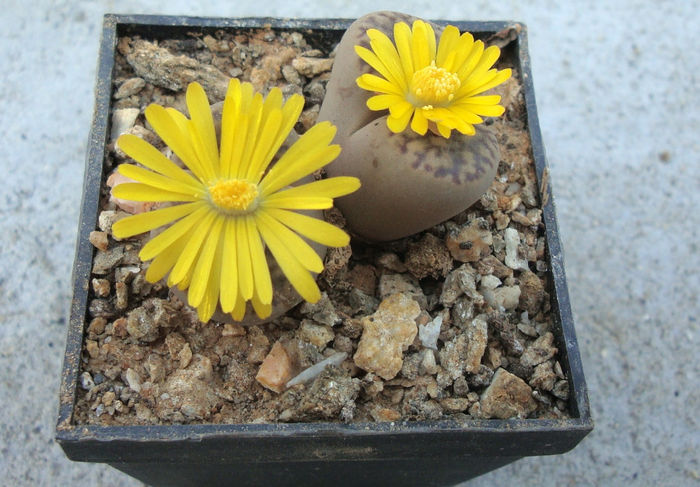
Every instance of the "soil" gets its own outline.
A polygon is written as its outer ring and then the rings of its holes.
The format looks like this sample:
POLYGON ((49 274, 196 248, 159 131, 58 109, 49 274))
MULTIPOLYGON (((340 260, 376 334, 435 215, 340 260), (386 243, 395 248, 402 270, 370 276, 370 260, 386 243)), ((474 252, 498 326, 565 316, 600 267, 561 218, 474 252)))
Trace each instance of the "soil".
MULTIPOLYGON (((317 278, 324 295, 318 304, 303 303, 272 323, 248 327, 211 321, 205 324, 162 283, 150 284, 144 278, 146 266, 136 255, 148 236, 118 241, 111 236, 111 223, 139 209, 110 201, 109 188, 103 184, 99 225, 89 238, 95 247, 88 325, 85 334, 80 386, 74 422, 81 424, 262 423, 296 421, 335 421, 354 422, 486 418, 568 418, 568 383, 554 339, 549 290, 551 286, 539 195, 525 117, 520 75, 513 61, 512 49, 505 46, 498 68, 513 67, 513 78, 498 89, 507 113, 490 122, 498 129, 501 157, 497 178, 478 203, 452 219, 411 237, 376 246, 354 239, 348 247, 328 250, 325 271, 317 278), (276 392, 260 385, 255 376, 268 356, 282 358, 291 376, 331 356, 338 365, 328 365, 315 379, 276 392), (402 326, 385 344, 370 331, 389 329, 402 326), (373 346, 393 351, 378 362, 373 346)), ((258 29, 193 34, 179 39, 120 38, 113 82, 113 136, 105 158, 105 176, 127 159, 112 142, 123 131, 139 135, 167 153, 167 149, 147 125, 142 112, 150 102, 186 111, 183 92, 190 81, 200 81, 214 103, 222 100, 230 76, 252 82, 262 93, 277 85, 285 95, 304 94, 307 104, 296 129, 301 134, 314 123, 332 67, 334 40, 316 33, 258 29)), ((342 227, 344 217, 334 208, 326 218, 342 227)))

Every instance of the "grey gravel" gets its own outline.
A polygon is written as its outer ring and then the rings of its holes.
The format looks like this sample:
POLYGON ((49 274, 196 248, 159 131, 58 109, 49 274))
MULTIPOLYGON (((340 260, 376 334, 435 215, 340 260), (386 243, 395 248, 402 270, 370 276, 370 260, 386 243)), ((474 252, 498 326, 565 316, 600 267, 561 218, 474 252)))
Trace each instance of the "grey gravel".
MULTIPOLYGON (((700 165, 699 52, 694 46, 700 12, 692 2, 648 2, 633 0, 581 4, 545 1, 422 2, 409 0, 381 4, 428 18, 461 19, 516 19, 528 23, 531 58, 541 126, 551 169, 550 180, 555 194, 570 294, 597 429, 574 451, 560 456, 526 459, 471 481, 470 486, 508 485, 535 486, 696 485, 700 476, 697 378, 700 374, 696 353, 699 345, 700 253, 698 249, 700 165)), ((0 404, 5 417, 0 424, 0 484, 22 486, 48 485, 133 486, 141 484, 108 466, 69 462, 52 440, 70 294, 70 277, 82 183, 83 160, 93 106, 93 85, 103 12, 182 14, 208 16, 357 17, 378 7, 374 1, 339 2, 219 1, 198 4, 179 0, 81 2, 38 0, 29 10, 23 2, 5 2, 0 22, 0 57, 3 61, 0 130, 3 136, 0 244, 0 404)))

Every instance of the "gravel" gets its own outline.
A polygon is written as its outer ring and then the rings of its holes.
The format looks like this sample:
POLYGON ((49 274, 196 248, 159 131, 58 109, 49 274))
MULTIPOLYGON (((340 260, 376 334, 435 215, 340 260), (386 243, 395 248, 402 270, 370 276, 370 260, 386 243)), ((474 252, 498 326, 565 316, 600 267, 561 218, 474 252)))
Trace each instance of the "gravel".
MULTIPOLYGON (((391 6, 425 17, 463 19, 517 19, 528 23, 535 86, 563 241, 570 292, 597 429, 573 452, 554 457, 526 459, 470 482, 470 486, 502 485, 515 481, 520 485, 689 485, 699 478, 698 400, 693 385, 698 376, 698 305, 700 256, 698 251, 699 159, 698 77, 684 75, 700 65, 700 54, 692 46, 700 14, 691 2, 657 3, 623 0, 614 5, 598 1, 581 10, 564 3, 506 1, 495 3, 481 0, 467 4, 396 2, 391 6), (642 363, 654 362, 653 378, 642 363)), ((6 6, 0 33, 0 51, 7 64, 0 77, 4 91, 4 115, 0 120, 5 158, 0 159, 5 184, 2 194, 0 291, 0 404, 7 418, 0 426, 0 479, 4 485, 92 485, 133 486, 141 484, 108 466, 71 463, 52 440, 56 411, 56 397, 70 296, 69 288, 85 147, 93 104, 92 93, 102 13, 109 11, 225 16, 355 17, 376 8, 374 2, 300 4, 220 1, 198 7, 189 2, 156 0, 147 7, 136 1, 82 3, 72 0, 57 4, 43 0, 29 9, 15 1, 6 6)))

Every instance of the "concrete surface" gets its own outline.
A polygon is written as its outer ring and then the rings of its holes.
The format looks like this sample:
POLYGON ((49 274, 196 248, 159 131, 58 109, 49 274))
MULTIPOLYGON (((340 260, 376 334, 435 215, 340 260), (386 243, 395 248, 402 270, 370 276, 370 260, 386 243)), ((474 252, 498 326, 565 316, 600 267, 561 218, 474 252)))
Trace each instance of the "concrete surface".
POLYGON ((696 2, 624 0, 613 2, 500 1, 432 2, 417 0, 382 2, 364 0, 233 2, 139 1, 27 1, 5 0, 0 11, 0 165, 3 183, 0 187, 0 479, 1 485, 90 485, 131 486, 140 484, 107 466, 70 463, 53 440, 58 389, 85 150, 93 103, 93 85, 102 14, 106 12, 241 16, 355 17, 380 8, 400 10, 424 17, 472 20, 513 19, 528 23, 534 79, 559 215, 571 295, 597 429, 575 451, 556 457, 527 459, 471 482, 472 486, 503 485, 700 485, 698 409, 698 335, 700 166, 699 55, 695 41, 700 15, 696 2))

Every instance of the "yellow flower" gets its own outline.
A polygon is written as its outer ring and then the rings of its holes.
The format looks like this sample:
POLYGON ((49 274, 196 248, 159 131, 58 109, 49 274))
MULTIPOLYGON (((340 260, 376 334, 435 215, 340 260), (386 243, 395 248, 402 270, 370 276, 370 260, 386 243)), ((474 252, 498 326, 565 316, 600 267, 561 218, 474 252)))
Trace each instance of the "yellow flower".
POLYGON ((304 106, 303 96, 294 95, 284 104, 280 89, 273 89, 265 99, 249 84, 232 79, 223 106, 219 148, 211 109, 203 88, 195 82, 188 86, 186 98, 190 119, 176 110, 153 104, 145 109, 146 118, 161 138, 184 163, 187 170, 180 167, 144 140, 132 135, 123 135, 116 141, 123 151, 146 168, 129 164, 119 165, 118 172, 138 182, 121 184, 113 188, 114 197, 138 201, 172 202, 176 204, 126 218, 114 224, 113 233, 118 239, 132 236, 172 224, 145 244, 138 255, 145 261, 153 259, 146 273, 147 281, 156 282, 168 274, 167 284, 188 291, 188 303, 197 309, 200 321, 209 321, 218 304, 237 321, 243 318, 248 300, 260 317, 270 316, 273 289, 265 252, 267 247, 294 288, 305 300, 315 303, 321 296, 312 273, 323 271, 323 261, 301 236, 328 246, 346 246, 350 236, 330 223, 293 211, 331 208, 334 198, 351 193, 360 187, 359 179, 350 177, 336 177, 288 187, 293 183, 321 168, 337 157, 341 147, 330 144, 337 129, 328 122, 317 124, 298 139, 272 167, 268 167, 295 124, 304 106))
POLYGON ((359 46, 355 46, 356 53, 382 76, 364 74, 357 78, 359 88, 378 93, 367 100, 367 106, 374 111, 389 109, 387 127, 396 134, 405 130, 412 116, 411 129, 423 136, 429 128, 436 129, 442 137, 449 138, 452 128, 466 135, 475 135, 474 125, 484 122, 480 116, 500 116, 505 109, 498 105, 501 96, 475 96, 502 83, 511 76, 511 69, 499 70, 491 68, 500 55, 500 49, 494 45, 485 49, 482 41, 475 41, 470 33, 460 34, 455 26, 448 25, 444 30, 436 49, 435 34, 430 24, 417 19, 411 28, 404 22, 394 24, 394 43, 383 33, 373 28, 367 31, 372 50, 359 46))

